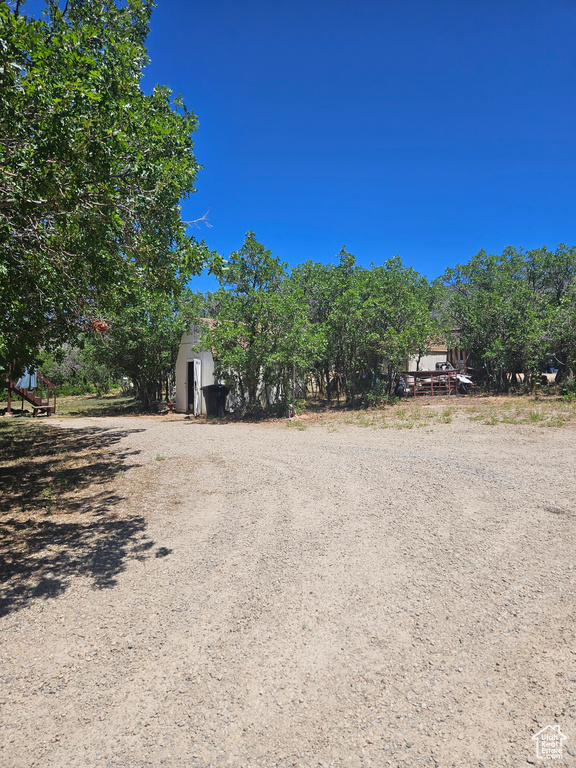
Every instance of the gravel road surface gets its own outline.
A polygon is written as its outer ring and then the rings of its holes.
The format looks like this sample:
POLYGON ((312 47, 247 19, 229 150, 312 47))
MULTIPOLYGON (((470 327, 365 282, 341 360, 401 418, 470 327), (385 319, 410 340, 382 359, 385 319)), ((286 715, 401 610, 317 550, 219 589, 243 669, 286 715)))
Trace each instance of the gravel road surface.
POLYGON ((5 583, 4 613, 0 621, 0 764, 2 768, 167 767, 185 768, 451 766, 520 766, 537 762, 534 734, 545 726, 560 724, 564 760, 576 766, 576 644, 575 639, 576 429, 480 425, 461 419, 426 430, 312 426, 302 430, 284 425, 206 424, 176 417, 125 417, 62 420, 58 428, 107 441, 117 465, 90 499, 102 521, 97 536, 68 541, 69 551, 43 549, 19 581, 5 583))

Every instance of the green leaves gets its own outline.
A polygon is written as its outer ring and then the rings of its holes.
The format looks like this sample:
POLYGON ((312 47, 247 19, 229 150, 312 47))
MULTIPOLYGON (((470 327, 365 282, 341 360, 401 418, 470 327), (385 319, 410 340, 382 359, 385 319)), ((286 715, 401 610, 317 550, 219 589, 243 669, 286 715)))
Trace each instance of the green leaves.
POLYGON ((257 240, 253 232, 248 232, 241 250, 231 253, 228 264, 222 273, 220 290, 212 297, 217 305, 217 323, 203 336, 203 344, 212 349, 218 374, 235 392, 241 402, 252 407, 262 398, 286 403, 291 397, 290 382, 294 365, 299 375, 308 369, 318 341, 308 321, 305 296, 290 283, 283 264, 257 240))
POLYGON ((15 15, 5 3, 0 3, 0 260, 9 277, 0 283, 0 311, 5 335, 0 366, 31 361, 37 348, 75 335, 94 317, 110 314, 129 296, 143 290, 177 294, 193 272, 197 273, 211 253, 188 236, 180 215, 180 200, 193 192, 198 165, 192 152, 196 118, 166 87, 157 87, 149 97, 142 92, 139 82, 147 59, 145 44, 152 4, 144 0, 131 0, 127 3, 70 0, 66 16, 49 2, 43 21, 15 15))
POLYGON ((349 399, 353 404, 358 396, 381 387, 384 380, 390 388, 394 376, 403 366, 410 355, 421 351, 437 329, 431 314, 432 290, 425 279, 411 269, 404 267, 399 257, 388 260, 384 265, 367 269, 357 266, 354 257, 343 247, 339 255, 339 264, 327 266, 308 262, 295 270, 292 279, 307 296, 309 319, 323 336, 322 357, 317 357, 314 368, 317 380, 322 390, 329 393, 329 379, 342 380, 349 399))
POLYGON ((572 323, 576 319, 569 297, 574 288, 576 271, 576 251, 561 244, 555 253, 548 252, 546 248, 530 251, 526 254, 507 247, 500 257, 481 251, 467 263, 445 273, 444 280, 448 288, 449 309, 458 332, 460 343, 483 368, 488 382, 499 388, 508 388, 510 377, 522 372, 529 380, 553 356, 557 356, 556 365, 568 365, 571 354, 567 335, 561 329, 567 327, 564 318, 572 312, 572 323))
POLYGON ((191 321, 198 315, 198 301, 189 291, 183 291, 180 297, 165 297, 158 293, 142 293, 123 308, 119 309, 111 320, 111 324, 106 335, 90 334, 85 336, 84 357, 95 366, 103 365, 114 378, 128 377, 134 385, 135 393, 146 408, 151 401, 162 399, 169 382, 173 383, 175 363, 182 334, 189 329, 191 321))

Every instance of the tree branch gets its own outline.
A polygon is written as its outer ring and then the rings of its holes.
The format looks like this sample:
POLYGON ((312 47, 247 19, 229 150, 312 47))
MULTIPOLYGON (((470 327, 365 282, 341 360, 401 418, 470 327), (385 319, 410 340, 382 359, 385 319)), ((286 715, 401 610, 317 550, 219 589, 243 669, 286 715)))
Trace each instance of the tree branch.
POLYGON ((184 221, 183 223, 189 226, 193 225, 200 229, 200 223, 202 222, 209 228, 213 228, 213 225, 210 224, 207 218, 210 209, 208 209, 205 214, 201 217, 195 220, 189 221, 184 221))

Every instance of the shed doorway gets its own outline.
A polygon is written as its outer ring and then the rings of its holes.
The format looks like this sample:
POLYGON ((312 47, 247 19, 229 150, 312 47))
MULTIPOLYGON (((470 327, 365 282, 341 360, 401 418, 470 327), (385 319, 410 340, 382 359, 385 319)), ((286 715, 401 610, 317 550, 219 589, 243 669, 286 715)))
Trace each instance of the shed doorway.
POLYGON ((195 359, 187 362, 187 411, 192 413, 197 417, 200 413, 200 404, 201 368, 201 363, 200 359, 195 359))

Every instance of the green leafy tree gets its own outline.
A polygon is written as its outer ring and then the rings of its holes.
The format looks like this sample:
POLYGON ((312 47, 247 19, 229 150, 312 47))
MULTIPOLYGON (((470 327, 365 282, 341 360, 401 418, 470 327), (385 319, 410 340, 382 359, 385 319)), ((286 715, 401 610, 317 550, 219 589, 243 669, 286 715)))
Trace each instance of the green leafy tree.
POLYGON ((527 279, 534 290, 545 296, 550 305, 558 305, 567 293, 572 292, 576 279, 576 248, 560 243, 554 251, 550 251, 545 247, 527 251, 526 257, 527 279))
POLYGON ((369 271, 364 271, 362 276, 366 286, 363 312, 367 328, 363 341, 363 358, 366 370, 375 372, 385 371, 387 375, 388 391, 410 356, 424 354, 430 340, 441 335, 441 329, 433 315, 435 292, 425 279, 414 270, 403 265, 399 256, 388 260, 381 266, 372 267, 369 271))
POLYGON ((309 318, 323 338, 322 357, 315 362, 315 372, 321 390, 330 393, 330 380, 342 383, 350 403, 355 406, 358 397, 385 390, 389 393, 395 379, 409 356, 423 352, 427 342, 438 330, 431 313, 433 290, 425 279, 409 268, 404 267, 399 257, 387 261, 384 265, 367 269, 358 266, 353 255, 343 247, 340 252, 338 264, 325 266, 308 262, 295 270, 292 278, 301 288, 307 297, 309 318))
MULTIPOLYGON (((82 394, 99 389, 99 377, 93 369, 92 361, 87 362, 84 355, 84 351, 78 346, 65 343, 60 347, 49 350, 42 350, 40 354, 40 365, 42 372, 51 382, 57 386, 59 396, 70 394, 82 394)), ((105 372, 107 379, 105 385, 109 385, 110 374, 106 368, 105 372)))
POLYGON ((532 287, 538 294, 545 309, 543 313, 546 319, 547 325, 544 335, 542 353, 558 368, 557 381, 560 381, 575 369, 576 303, 576 248, 561 244, 552 252, 545 248, 527 251, 527 260, 528 278, 532 287))
POLYGON ((78 347, 65 344, 54 350, 47 351, 42 353, 42 373, 49 378, 52 383, 58 386, 79 384, 83 383, 83 368, 80 355, 80 350, 78 347))
POLYGON ((472 358, 481 366, 485 380, 492 387, 506 391, 519 373, 523 373, 530 385, 546 357, 545 329, 548 323, 549 314, 545 294, 537 289, 531 276, 529 263, 524 254, 512 248, 506 248, 501 256, 491 255, 481 251, 466 264, 447 270, 443 278, 449 290, 449 309, 458 332, 460 345, 468 350, 472 358))
POLYGON ((294 369, 300 379, 307 371, 318 340, 309 326, 305 299, 301 291, 288 283, 285 266, 257 240, 253 232, 248 232, 241 249, 231 254, 226 270, 220 280, 221 287, 212 300, 218 307, 217 322, 203 333, 202 344, 212 349, 215 360, 217 375, 230 385, 242 403, 250 407, 256 406, 262 393, 270 406, 271 400, 285 405, 291 398, 290 383, 294 369))
POLYGON ((336 273, 334 265, 327 265, 308 261, 293 270, 290 279, 290 284, 305 297, 309 322, 314 330, 319 342, 317 346, 317 354, 312 363, 310 370, 310 374, 315 381, 318 391, 330 398, 331 394, 331 384, 334 374, 335 342, 337 341, 331 333, 328 321, 335 301, 343 289, 338 278, 345 279, 345 274, 340 274, 343 270, 336 273))
POLYGON ((180 213, 180 200, 193 192, 198 165, 192 151, 196 117, 165 87, 157 87, 147 96, 140 87, 141 73, 148 60, 145 45, 152 6, 151 0, 69 0, 65 13, 52 0, 47 0, 43 19, 34 19, 21 14, 22 2, 14 8, 0 1, 0 316, 3 320, 0 341, 0 369, 33 362, 39 349, 72 338, 95 322, 98 326, 143 291, 176 295, 192 273, 197 273, 210 254, 187 235, 180 213))
POLYGON ((145 408, 150 407, 150 402, 169 398, 173 386, 175 365, 182 334, 188 329, 198 313, 198 302, 189 291, 184 291, 180 297, 164 297, 156 293, 143 294, 138 303, 132 303, 119 312, 104 334, 91 334, 87 336, 83 356, 84 364, 95 373, 99 382, 104 371, 112 381, 126 377, 133 383, 135 395, 145 408))
POLYGON ((566 292, 550 317, 548 329, 550 348, 552 352, 551 358, 556 367, 560 366, 558 372, 557 381, 561 381, 570 375, 574 376, 576 372, 576 284, 566 292))

